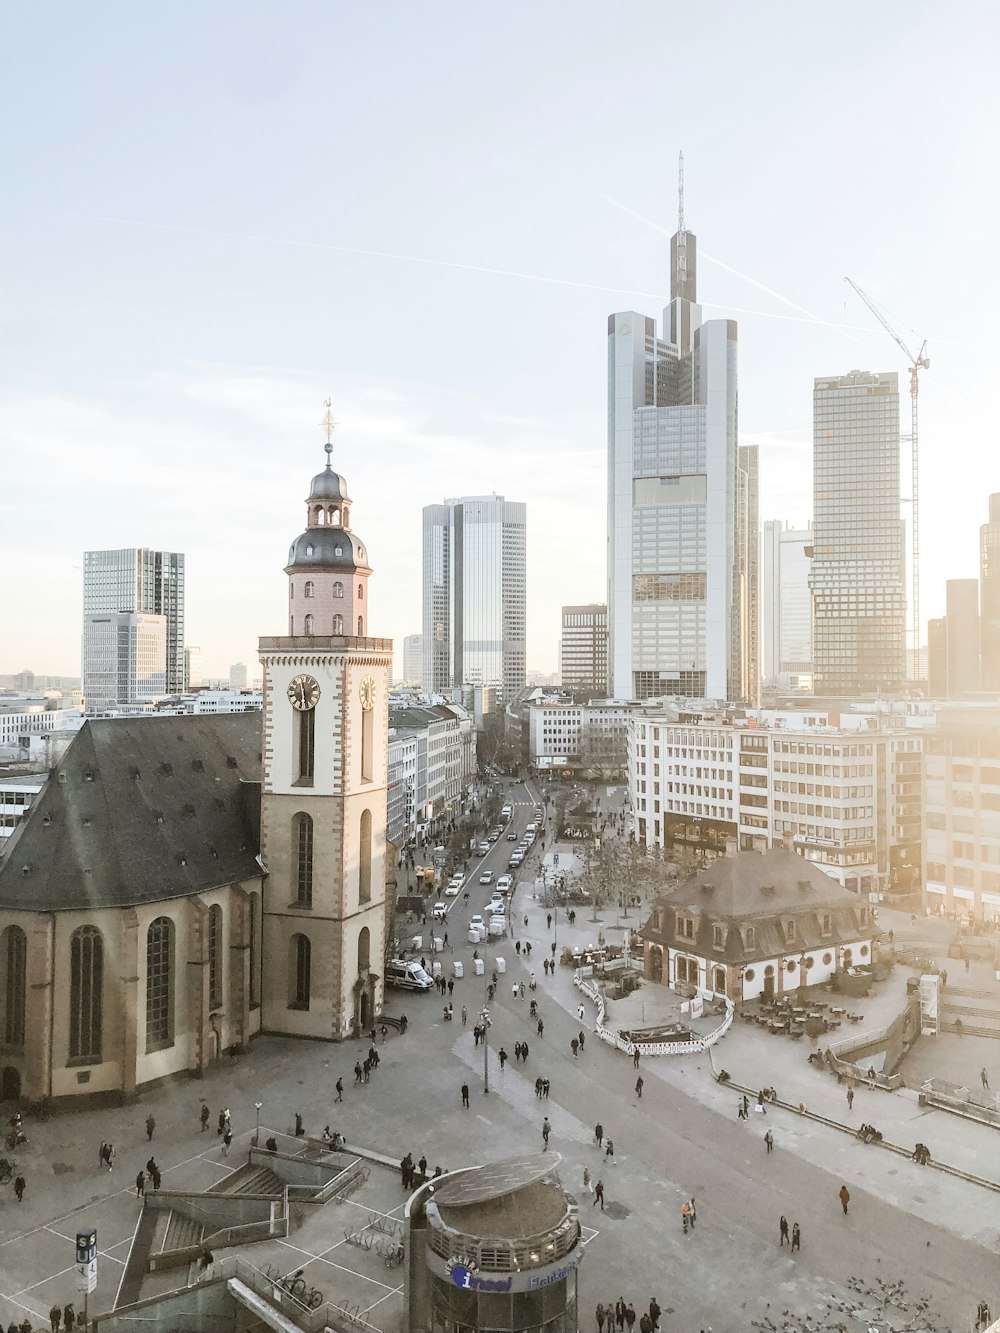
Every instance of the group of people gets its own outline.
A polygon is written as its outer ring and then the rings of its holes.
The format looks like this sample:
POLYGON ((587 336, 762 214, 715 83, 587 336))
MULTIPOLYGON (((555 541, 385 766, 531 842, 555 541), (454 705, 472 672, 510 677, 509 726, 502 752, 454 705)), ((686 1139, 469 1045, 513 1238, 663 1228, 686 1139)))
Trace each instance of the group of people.
POLYGON ((436 1166, 432 1176, 428 1176, 428 1162, 424 1154, 415 1165, 412 1156, 409 1151, 399 1163, 402 1188, 407 1195, 429 1179, 435 1179, 444 1174, 443 1170, 440 1166, 436 1166))
POLYGON ((145 1172, 141 1169, 136 1175, 136 1197, 143 1197, 147 1176, 154 1190, 159 1190, 161 1183, 161 1172, 153 1156, 146 1163, 145 1172))
MULTIPOLYGON (((626 1328, 632 1333, 637 1317, 632 1300, 626 1303, 623 1297, 619 1297, 617 1301, 597 1304, 595 1311, 598 1333, 602 1333, 606 1322, 608 1333, 617 1328, 619 1333, 626 1328)), ((639 1319, 640 1333, 654 1333, 660 1326, 661 1307, 655 1298, 650 1298, 648 1310, 639 1319)))
POLYGON ((364 1062, 357 1061, 354 1068, 355 1078, 355 1084, 369 1083, 371 1072, 380 1065, 380 1057, 374 1043, 369 1048, 364 1062))
MULTIPOLYGON (((51 1307, 49 1314, 51 1333, 59 1333, 60 1327, 64 1328, 69 1333, 80 1320, 75 1311, 72 1301, 61 1308, 57 1304, 51 1307)), ((30 1328, 30 1321, 25 1320, 20 1326, 19 1333, 26 1333, 30 1328)), ((18 1325, 10 1324, 6 1333, 11 1333, 11 1329, 17 1329, 18 1325)))

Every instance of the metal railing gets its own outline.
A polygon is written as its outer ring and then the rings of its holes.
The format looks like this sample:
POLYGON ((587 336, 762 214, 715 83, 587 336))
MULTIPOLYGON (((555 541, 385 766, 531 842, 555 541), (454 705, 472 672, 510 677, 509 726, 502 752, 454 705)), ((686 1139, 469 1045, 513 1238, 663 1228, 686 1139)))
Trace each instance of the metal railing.
POLYGON ((734 1021, 735 1006, 728 996, 721 993, 710 992, 710 998, 716 1002, 723 1002, 726 1007, 725 1017, 717 1028, 704 1035, 693 1035, 690 1040, 674 1042, 635 1042, 605 1027, 606 1009, 603 994, 595 983, 583 977, 578 970, 574 975, 574 985, 594 1003, 597 1009, 596 1033, 599 1039, 628 1055, 633 1055, 638 1051, 641 1056, 670 1055, 682 1055, 702 1052, 714 1044, 728 1031, 734 1021))

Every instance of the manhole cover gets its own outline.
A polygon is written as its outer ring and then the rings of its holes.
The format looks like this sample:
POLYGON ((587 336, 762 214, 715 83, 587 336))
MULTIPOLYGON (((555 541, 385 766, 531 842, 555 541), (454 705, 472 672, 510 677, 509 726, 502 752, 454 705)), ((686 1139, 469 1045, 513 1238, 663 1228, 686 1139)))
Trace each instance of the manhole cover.
POLYGON ((606 1205, 605 1211, 607 1215, 617 1220, 623 1219, 630 1215, 631 1210, 623 1204, 616 1202, 611 1202, 606 1205))
POLYGON ((54 1162, 52 1169, 56 1176, 75 1171, 75 1167, 69 1164, 58 1162, 54 1162))

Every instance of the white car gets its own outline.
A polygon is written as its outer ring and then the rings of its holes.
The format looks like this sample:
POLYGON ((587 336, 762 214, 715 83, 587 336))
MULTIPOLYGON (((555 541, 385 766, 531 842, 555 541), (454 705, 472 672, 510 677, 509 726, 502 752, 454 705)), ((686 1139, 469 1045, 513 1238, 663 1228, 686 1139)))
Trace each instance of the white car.
POLYGON ((534 843, 536 836, 534 832, 526 832, 522 840, 523 843, 530 846, 534 843))
POLYGON ((446 919, 448 910, 447 906, 443 901, 439 901, 434 904, 432 911, 432 918, 436 920, 442 920, 446 919))
POLYGON ((471 917, 469 924, 470 929, 476 928, 479 929, 485 929, 485 922, 483 916, 480 914, 476 914, 471 917))
POLYGON ((510 868, 515 869, 519 868, 524 859, 524 853, 522 850, 518 849, 511 854, 508 864, 510 868))
POLYGON ((488 916, 502 915, 506 915, 506 904, 504 900, 500 899, 494 899, 487 905, 486 912, 488 916))
POLYGON ((466 878, 465 872, 457 872, 452 878, 450 882, 460 888, 464 885, 466 878))
POLYGON ((501 893, 506 893, 511 891, 513 887, 513 877, 509 874, 503 874, 498 877, 496 884, 496 889, 501 893))
POLYGON ((453 881, 448 884, 444 891, 446 897, 456 897, 461 891, 461 886, 453 881))
POLYGON ((479 877, 479 883, 482 885, 488 885, 493 882, 494 874, 493 870, 484 870, 479 877))

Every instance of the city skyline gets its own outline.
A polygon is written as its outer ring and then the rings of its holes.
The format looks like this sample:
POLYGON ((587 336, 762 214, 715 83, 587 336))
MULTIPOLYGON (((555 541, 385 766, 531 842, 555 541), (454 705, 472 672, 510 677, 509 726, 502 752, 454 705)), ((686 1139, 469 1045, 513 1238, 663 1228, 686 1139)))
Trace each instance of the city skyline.
POLYGON ((532 506, 527 625, 529 663, 554 668, 560 605, 604 597, 605 363, 599 328, 611 308, 657 313, 666 297, 677 149, 684 149, 706 315, 740 320, 740 444, 761 446, 761 514, 804 526, 810 514, 810 388, 815 375, 905 368, 896 350, 840 279, 848 272, 886 309, 928 338, 933 364, 922 388, 923 621, 944 612, 944 578, 972 577, 979 565, 975 531, 962 521, 969 494, 979 511, 998 486, 989 451, 992 328, 982 300, 1000 272, 987 226, 998 185, 978 169, 969 116, 984 134, 997 124, 987 57, 997 15, 888 4, 875 13, 849 5, 819 68, 809 59, 819 22, 730 10, 724 37, 708 12, 694 16, 663 67, 671 15, 650 5, 644 50, 593 6, 568 33, 555 17, 513 6, 509 30, 458 63, 481 28, 474 14, 456 15, 443 43, 429 44, 416 15, 403 17, 401 49, 372 66, 375 15, 315 13, 308 37, 273 17, 212 8, 195 51, 178 16, 157 23, 158 69, 140 74, 125 54, 152 41, 152 16, 126 10, 113 33, 67 12, 57 37, 29 10, 11 19, 12 76, 8 89, 24 128, 10 155, 17 203, 2 225, 19 265, 8 292, 0 418, 8 463, 0 533, 5 568, 35 568, 33 580, 11 580, 0 668, 77 674, 81 552, 95 544, 183 549, 188 557, 188 626, 213 679, 235 661, 253 662, 256 606, 278 626, 285 612, 272 557, 284 547, 297 481, 313 455, 323 398, 335 399, 335 460, 366 493, 401 491, 411 502, 373 515, 365 530, 380 573, 380 623, 397 640, 414 631, 420 507, 444 493, 517 492, 532 506), (709 60, 719 95, 711 116, 680 118, 668 142, 635 129, 657 97, 693 106, 709 60), (217 568, 238 556, 243 595, 218 600, 217 568), (894 170, 852 152, 858 138, 892 145, 894 170), (927 257, 960 232, 946 284, 927 257), (898 109, 920 97, 922 134, 906 136, 898 109), (385 336, 386 310, 402 312, 400 337, 385 336), (618 88, 610 107, 595 104, 594 86, 618 88), (323 48, 337 51, 337 79, 327 80, 323 48), (531 75, 516 94, 507 79, 512 66, 531 75), (47 560, 36 561, 40 523, 47 522, 47 560), (951 467, 954 441, 963 440, 964 467, 951 467), (562 586, 531 574, 557 566, 562 586), (766 54, 770 78, 761 85, 756 56, 766 54), (419 103, 420 125, 399 113, 419 103), (849 39, 863 17, 864 47, 849 39), (552 97, 572 115, 549 115, 552 97), (238 475, 240 504, 226 503, 238 475))

